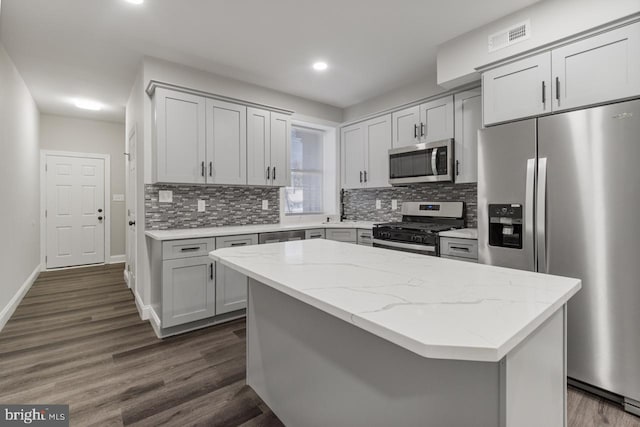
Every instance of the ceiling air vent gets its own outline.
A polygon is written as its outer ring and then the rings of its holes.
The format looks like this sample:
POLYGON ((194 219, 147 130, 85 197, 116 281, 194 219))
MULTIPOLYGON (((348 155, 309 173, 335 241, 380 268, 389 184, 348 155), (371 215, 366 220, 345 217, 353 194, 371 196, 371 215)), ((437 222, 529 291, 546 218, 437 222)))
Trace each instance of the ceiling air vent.
POLYGON ((512 27, 505 29, 493 34, 488 37, 488 51, 491 52, 507 47, 530 38, 531 28, 530 20, 526 21, 512 26, 512 27))

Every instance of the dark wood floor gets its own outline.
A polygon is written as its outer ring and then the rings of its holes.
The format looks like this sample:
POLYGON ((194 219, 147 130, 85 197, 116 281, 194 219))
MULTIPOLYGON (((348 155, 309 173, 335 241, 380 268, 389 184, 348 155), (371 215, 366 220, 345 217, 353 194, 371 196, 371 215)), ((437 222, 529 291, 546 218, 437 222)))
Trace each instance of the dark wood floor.
MULTIPOLYGON (((163 340, 156 338, 149 324, 139 319, 132 295, 123 282, 122 264, 43 273, 30 290, 0 335, 0 403, 70 404, 72 426, 117 426, 121 425, 170 426, 281 426, 280 421, 245 383, 245 321, 238 321, 163 340)), ((640 419, 624 412, 617 406, 570 388, 568 410, 570 427, 613 426, 640 426, 640 419)))

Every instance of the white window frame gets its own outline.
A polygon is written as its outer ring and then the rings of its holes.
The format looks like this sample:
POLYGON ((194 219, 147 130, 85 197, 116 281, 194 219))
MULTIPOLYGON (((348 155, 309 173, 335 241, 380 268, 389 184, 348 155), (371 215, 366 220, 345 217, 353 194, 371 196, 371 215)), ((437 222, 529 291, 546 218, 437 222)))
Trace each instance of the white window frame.
POLYGON ((339 163, 339 146, 338 141, 339 123, 327 122, 319 122, 313 119, 297 118, 292 118, 292 127, 301 127, 324 132, 324 165, 323 169, 325 198, 323 205, 325 212, 316 214, 303 213, 301 214, 285 214, 285 188, 280 188, 280 224, 314 223, 327 221, 328 218, 331 222, 339 221, 339 194, 340 186, 339 163), (333 188, 332 197, 326 198, 329 191, 333 188), (327 186, 327 181, 332 182, 327 186))

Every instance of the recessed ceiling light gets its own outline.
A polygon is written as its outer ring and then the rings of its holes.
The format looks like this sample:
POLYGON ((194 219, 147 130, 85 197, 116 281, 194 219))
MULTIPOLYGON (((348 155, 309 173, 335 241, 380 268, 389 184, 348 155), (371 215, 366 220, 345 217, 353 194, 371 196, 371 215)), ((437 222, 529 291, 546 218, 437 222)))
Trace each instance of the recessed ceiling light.
POLYGON ((139 5, 143 3, 145 1, 143 0, 125 0, 128 2, 132 4, 139 5))
POLYGON ((327 69, 328 67, 327 63, 326 62, 318 61, 320 62, 316 62, 313 64, 313 68, 317 71, 323 71, 327 69))
POLYGON ((98 111, 102 109, 102 105, 99 103, 94 101, 78 99, 74 101, 74 103, 77 108, 94 111, 98 111))

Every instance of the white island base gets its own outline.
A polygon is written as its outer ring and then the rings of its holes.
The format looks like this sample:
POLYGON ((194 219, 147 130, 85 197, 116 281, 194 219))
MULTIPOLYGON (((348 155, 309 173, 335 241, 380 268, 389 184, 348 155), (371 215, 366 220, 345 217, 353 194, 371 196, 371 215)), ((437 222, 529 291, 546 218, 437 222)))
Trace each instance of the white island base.
POLYGON ((387 427, 391 426, 478 427, 566 426, 565 304, 523 341, 497 362, 436 359, 421 356, 250 278, 247 316, 247 382, 282 421, 287 426, 301 427, 312 426, 387 427))

